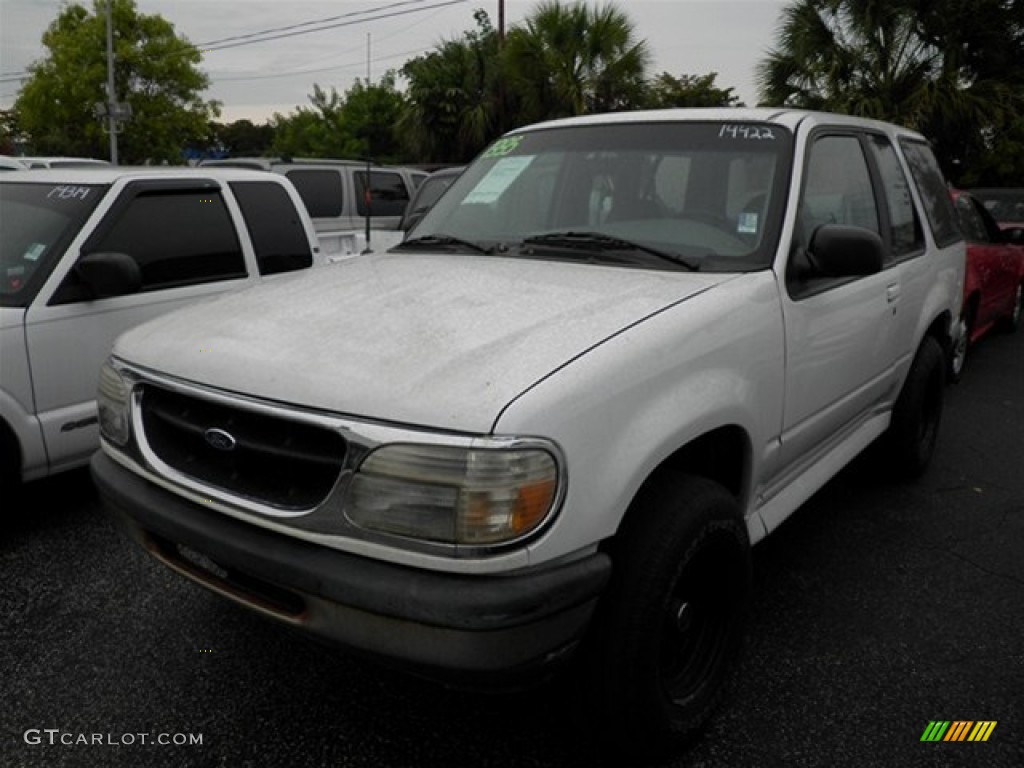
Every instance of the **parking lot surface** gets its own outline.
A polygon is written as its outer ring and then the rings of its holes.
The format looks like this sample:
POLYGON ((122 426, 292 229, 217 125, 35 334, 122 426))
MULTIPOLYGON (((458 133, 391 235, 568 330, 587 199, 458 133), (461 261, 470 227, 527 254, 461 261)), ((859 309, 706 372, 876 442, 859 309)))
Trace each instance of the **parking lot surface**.
MULTIPOLYGON (((1024 764, 1024 334, 988 338, 973 351, 963 382, 949 389, 939 448, 930 471, 913 485, 887 482, 871 457, 858 459, 755 550, 755 599, 746 654, 727 703, 699 742, 664 766, 976 766, 1018 768, 1024 764), (986 743, 920 741, 931 721, 996 722, 986 743)), ((586 726, 572 716, 572 696, 564 684, 503 696, 454 691, 416 680, 310 642, 197 588, 149 559, 115 529, 83 470, 30 485, 19 502, 0 498, 0 766, 373 766, 377 768, 519 768, 595 764, 586 726)))

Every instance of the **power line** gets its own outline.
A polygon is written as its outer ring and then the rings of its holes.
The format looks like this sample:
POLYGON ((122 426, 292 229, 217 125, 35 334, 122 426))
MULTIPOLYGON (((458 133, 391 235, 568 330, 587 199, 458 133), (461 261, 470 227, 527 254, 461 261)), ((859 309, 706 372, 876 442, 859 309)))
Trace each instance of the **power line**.
MULTIPOLYGON (((445 0, 431 5, 385 13, 380 13, 378 15, 335 23, 311 29, 284 31, 275 34, 255 33, 267 35, 256 39, 247 39, 224 45, 196 46, 204 52, 217 51, 307 34, 339 28, 390 18, 398 17, 433 9, 464 3, 468 0, 445 0)), ((419 2, 425 0, 415 0, 419 2)))
MULTIPOLYGON (((429 0, 403 0, 378 8, 359 11, 354 11, 335 16, 267 29, 262 31, 227 37, 205 42, 196 46, 204 49, 213 47, 223 43, 249 39, 279 32, 284 32, 354 17, 367 15, 409 5, 419 5, 429 0)), ((308 30, 312 32, 319 30, 308 30)))
MULTIPOLYGON (((208 70, 207 74, 217 83, 230 82, 241 82, 277 79, 308 74, 317 74, 337 70, 343 70, 365 65, 365 60, 361 58, 358 62, 339 63, 329 66, 325 66, 308 69, 302 67, 272 74, 259 75, 247 74, 222 76, 217 74, 215 70, 208 70)), ((382 62, 401 57, 424 53, 428 49, 418 48, 375 57, 371 59, 373 63, 382 62)), ((423 22, 417 22, 410 25, 404 26, 388 34, 375 37, 376 42, 390 39, 404 33, 423 22)), ((333 55, 316 61, 307 62, 307 65, 321 63, 336 57, 333 55)), ((444 9, 440 9, 427 18, 433 18, 439 15, 444 9)))
POLYGON ((0 76, 0 83, 16 82, 27 79, 30 73, 27 70, 19 73, 8 73, 0 76))
MULTIPOLYGON (((365 66, 365 59, 312 69, 302 69, 265 75, 249 75, 234 77, 217 77, 209 73, 216 83, 254 81, 285 78, 294 76, 319 73, 365 66)), ((406 51, 373 58, 374 63, 414 54, 419 54, 423 52, 423 47, 406 51)))
MULTIPOLYGON (((402 0, 379 8, 353 12, 269 29, 257 32, 223 38, 194 46, 204 53, 223 50, 333 29, 433 10, 467 2, 467 0, 444 0, 426 5, 431 0, 402 0), (309 29, 304 29, 315 25, 324 25, 309 29)), ((30 74, 27 70, 22 72, 11 72, 0 75, 0 83, 20 81, 27 79, 30 74)))

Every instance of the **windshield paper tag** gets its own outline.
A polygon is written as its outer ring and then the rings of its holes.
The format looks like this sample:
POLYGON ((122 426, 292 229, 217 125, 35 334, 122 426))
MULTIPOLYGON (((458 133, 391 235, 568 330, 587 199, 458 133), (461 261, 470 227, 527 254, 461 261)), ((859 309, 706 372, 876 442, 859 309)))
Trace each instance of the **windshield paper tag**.
POLYGON ((46 249, 46 245, 42 243, 32 243, 26 250, 23 255, 23 259, 32 262, 37 261, 46 249))
POLYGON ((463 204, 494 203, 516 179, 533 162, 534 156, 521 156, 500 159, 464 199, 463 204))
POLYGON ((523 138, 522 136, 514 136, 505 138, 499 139, 492 144, 482 155, 483 158, 502 157, 509 154, 516 149, 521 142, 523 138))

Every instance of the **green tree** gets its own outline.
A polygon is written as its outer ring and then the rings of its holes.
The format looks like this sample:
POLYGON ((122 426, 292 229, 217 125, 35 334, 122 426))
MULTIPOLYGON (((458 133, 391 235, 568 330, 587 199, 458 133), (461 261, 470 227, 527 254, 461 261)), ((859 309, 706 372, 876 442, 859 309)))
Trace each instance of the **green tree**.
POLYGON ((704 75, 688 75, 684 74, 677 78, 667 72, 663 72, 648 83, 644 98, 643 107, 653 109, 683 107, 724 107, 743 106, 731 87, 723 89, 714 85, 718 74, 714 72, 704 75))
MULTIPOLYGON (((112 0, 114 36, 116 99, 131 105, 132 118, 123 124, 119 139, 119 156, 125 162, 181 162, 181 149, 189 143, 201 142, 207 134, 207 123, 218 114, 217 102, 205 101, 199 95, 209 84, 207 76, 198 69, 202 54, 191 43, 176 34, 173 25, 158 15, 140 14, 133 0, 112 0)), ((94 110, 98 103, 106 102, 106 1, 94 0, 92 13, 77 2, 63 7, 41 39, 47 51, 45 57, 29 67, 31 76, 21 89, 15 106, 36 153, 107 157, 109 140, 94 110)))
POLYGON ((940 111, 921 129, 934 140, 939 154, 954 161, 951 175, 959 186, 986 185, 1020 185, 1024 174, 1024 4, 1018 0, 909 0, 917 13, 921 36, 944 54, 945 69, 955 76, 963 89, 987 103, 980 118, 969 122, 944 119, 940 111))
POLYGON ((477 29, 465 33, 462 37, 443 42, 435 50, 406 62, 401 72, 408 82, 406 107, 400 123, 400 130, 410 155, 426 162, 457 163, 468 161, 508 127, 507 118, 515 112, 508 92, 503 83, 497 36, 485 11, 479 10, 474 15, 477 29))
POLYGON ((400 158, 401 151, 396 126, 405 106, 403 96, 395 88, 395 73, 389 72, 376 84, 368 85, 359 80, 341 96, 333 86, 328 92, 315 83, 309 106, 301 106, 291 115, 275 114, 271 120, 274 133, 273 149, 276 154, 291 156, 347 158, 371 157, 379 161, 392 161, 400 158))
POLYGON ((349 153, 363 157, 367 156, 379 162, 393 162, 403 159, 402 145, 399 140, 397 126, 405 107, 405 98, 396 88, 396 74, 390 71, 374 84, 367 84, 357 79, 355 83, 345 94, 341 115, 341 129, 351 137, 349 153))
POLYGON ((241 119, 225 124, 213 122, 210 127, 212 143, 233 157, 248 157, 265 155, 270 151, 274 138, 274 128, 268 123, 256 124, 247 119, 241 119))
POLYGON ((274 130, 273 153, 285 156, 340 157, 345 156, 345 137, 339 133, 341 97, 333 87, 328 92, 315 83, 309 96, 310 106, 301 106, 288 116, 276 112, 269 122, 274 130))
POLYGON ((524 122, 590 113, 634 109, 643 102, 647 67, 650 57, 646 41, 637 39, 634 27, 628 16, 611 4, 597 7, 581 3, 565 4, 558 0, 544 0, 523 23, 508 32, 505 54, 506 71, 510 82, 521 100, 524 122))
POLYGON ((0 154, 17 155, 19 146, 24 144, 26 138, 22 129, 20 117, 17 110, 12 108, 7 110, 0 110, 0 154))
MULTIPOLYGON (((758 75, 762 102, 847 113, 892 121, 920 130, 935 142, 940 160, 953 180, 969 178, 973 168, 989 159, 1001 141, 1009 147, 1020 146, 1020 117, 1024 112, 1024 82, 1019 75, 1024 50, 1024 4, 1008 0, 799 0, 784 10, 776 47, 759 66, 758 75)), ((1018 180, 1024 169, 1016 165, 1018 180)))

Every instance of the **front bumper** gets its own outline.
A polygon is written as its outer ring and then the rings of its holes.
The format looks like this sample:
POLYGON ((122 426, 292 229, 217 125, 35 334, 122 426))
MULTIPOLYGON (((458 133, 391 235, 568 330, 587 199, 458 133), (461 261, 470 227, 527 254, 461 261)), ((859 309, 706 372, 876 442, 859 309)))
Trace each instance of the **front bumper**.
POLYGON ((456 679, 484 679, 538 669, 566 655, 582 637, 610 573, 610 559, 601 552, 560 565, 532 568, 505 575, 464 575, 422 570, 345 553, 255 526, 210 510, 149 483, 98 451, 91 460, 92 475, 105 503, 128 533, 159 561, 212 590, 271 617, 346 646, 437 677, 456 679))

